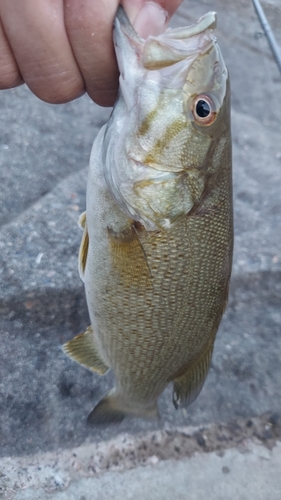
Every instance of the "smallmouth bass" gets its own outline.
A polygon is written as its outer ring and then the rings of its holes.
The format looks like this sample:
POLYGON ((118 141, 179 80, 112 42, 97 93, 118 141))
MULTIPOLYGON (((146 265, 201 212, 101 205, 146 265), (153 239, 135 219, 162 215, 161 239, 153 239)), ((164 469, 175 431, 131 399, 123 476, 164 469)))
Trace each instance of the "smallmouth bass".
POLYGON ((230 101, 228 73, 214 35, 216 16, 212 11, 204 16, 193 26, 168 30, 163 34, 141 39, 133 29, 123 9, 119 6, 114 25, 114 42, 120 73, 119 95, 108 123, 101 129, 93 145, 87 189, 86 211, 80 218, 83 234, 79 256, 80 274, 84 282, 91 323, 87 330, 64 345, 64 351, 79 363, 102 375, 113 368, 116 382, 114 389, 98 403, 88 417, 90 423, 95 424, 121 421, 126 414, 151 418, 158 415, 157 399, 169 383, 173 383, 173 402, 176 408, 184 407, 193 402, 201 390, 209 369, 216 333, 227 302, 233 246, 230 110, 230 101))

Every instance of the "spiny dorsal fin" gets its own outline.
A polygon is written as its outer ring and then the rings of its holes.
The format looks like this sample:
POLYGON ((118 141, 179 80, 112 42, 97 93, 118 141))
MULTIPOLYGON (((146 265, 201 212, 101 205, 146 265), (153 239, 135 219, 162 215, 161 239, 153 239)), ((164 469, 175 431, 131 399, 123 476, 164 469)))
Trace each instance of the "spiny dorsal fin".
POLYGON ((83 234, 80 246, 79 253, 78 263, 79 273, 82 280, 84 281, 84 275, 87 259, 89 243, 89 237, 86 222, 86 212, 84 212, 80 215, 79 220, 79 224, 80 226, 83 230, 83 234))
POLYGON ((173 402, 176 409, 180 407, 185 407, 192 403, 196 399, 200 392, 207 376, 211 361, 213 349, 213 342, 199 359, 196 364, 194 364, 182 375, 174 379, 173 402))
POLYGON ((77 362, 96 372, 97 372, 101 375, 105 374, 109 369, 109 368, 104 362, 101 358, 95 345, 94 337, 92 328, 90 325, 85 331, 63 345, 63 349, 65 353, 77 362))

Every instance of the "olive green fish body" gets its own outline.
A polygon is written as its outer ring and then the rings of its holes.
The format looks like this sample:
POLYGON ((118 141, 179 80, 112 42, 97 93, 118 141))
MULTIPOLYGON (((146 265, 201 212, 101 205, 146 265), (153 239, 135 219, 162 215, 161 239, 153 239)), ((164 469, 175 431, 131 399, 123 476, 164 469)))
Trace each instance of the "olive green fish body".
MULTIPOLYGON (((229 88, 226 72, 220 86, 211 69, 220 63, 221 74, 226 71, 216 46, 213 53, 214 42, 212 35, 189 67, 188 76, 184 76, 184 84, 176 83, 175 88, 165 87, 156 93, 149 79, 144 93, 149 102, 147 108, 143 105, 135 112, 130 103, 131 97, 120 98, 106 127, 101 130, 93 146, 88 184, 86 217, 82 221, 84 233, 80 251, 80 272, 84 281, 91 322, 91 326, 86 332, 66 344, 65 349, 73 358, 92 369, 104 373, 111 367, 115 373, 116 385, 110 394, 100 402, 90 415, 90 420, 95 423, 121 420, 126 413, 149 417, 157 415, 157 399, 170 382, 174 382, 174 403, 176 407, 186 405, 193 401, 201 389, 209 368, 215 337, 227 300, 233 246, 229 88), (198 118, 197 122, 190 118, 194 101, 200 116, 202 107, 214 102, 213 116, 198 118), (204 56, 210 67, 200 70, 204 56), (127 107, 131 118, 129 126, 125 125, 127 107), (194 80, 197 71, 202 75, 198 85, 194 80), (194 87, 194 94, 188 89, 190 85, 194 87)), ((155 64, 154 45, 143 50, 143 59, 147 58, 148 73, 159 66, 164 67, 171 54, 165 45, 159 61, 155 64)), ((214 28, 210 22, 200 30, 214 28)), ((195 24, 194 35, 198 35, 195 24)))

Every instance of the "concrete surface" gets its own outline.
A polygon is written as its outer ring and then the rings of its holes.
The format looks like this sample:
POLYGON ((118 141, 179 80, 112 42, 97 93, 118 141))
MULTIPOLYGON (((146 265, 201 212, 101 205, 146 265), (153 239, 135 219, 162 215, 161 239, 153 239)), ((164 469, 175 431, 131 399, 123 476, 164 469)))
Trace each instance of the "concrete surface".
MULTIPOLYGON (((214 453, 207 455, 197 454, 188 459, 180 461, 170 460, 157 464, 126 471, 122 473, 110 472, 98 478, 89 478, 73 482, 66 491, 51 494, 52 500, 107 500, 111 498, 118 500, 128 499, 133 500, 172 500, 176 498, 180 500, 232 500, 236 498, 240 500, 280 500, 281 443, 271 451, 259 445, 250 445, 243 452, 233 449, 227 451, 222 458, 214 453), (255 478, 254 482, 250 478, 255 478)), ((40 487, 37 491, 28 489, 17 494, 13 499, 17 500, 50 500, 50 494, 40 487)))
POLYGON ((280 490, 281 442, 275 439, 281 435, 281 419, 277 420, 275 416, 247 420, 240 419, 235 424, 221 425, 217 426, 213 424, 203 428, 182 427, 147 433, 143 436, 121 434, 116 438, 106 442, 86 444, 71 450, 60 450, 28 456, 0 459, 0 497, 9 500, 67 500, 124 499, 169 500, 175 498, 197 500, 208 498, 212 500, 252 500, 280 500, 280 490))
MULTIPOLYGON (((111 375, 100 378, 68 360, 61 351, 61 344, 83 330, 89 324, 83 288, 77 272, 77 256, 81 235, 77 223, 78 215, 84 209, 87 165, 93 138, 111 112, 91 103, 86 96, 72 103, 60 106, 53 106, 40 102, 24 87, 0 93, 0 297, 0 456, 4 457, 1 466, 9 460, 24 460, 23 470, 36 453, 71 453, 74 447, 89 445, 93 447, 117 440, 127 432, 132 436, 147 436, 151 432, 164 432, 167 427, 172 434, 183 427, 217 425, 221 422, 232 422, 230 436, 240 418, 279 421, 281 413, 281 251, 280 247, 281 217, 280 185, 281 181, 280 96, 281 78, 262 33, 250 0, 190 0, 183 3, 173 21, 174 26, 189 24, 209 10, 217 10, 219 23, 217 36, 231 74, 234 169, 235 245, 233 274, 228 307, 219 331, 210 373, 200 396, 187 412, 174 410, 169 387, 160 400, 161 420, 159 424, 133 419, 103 430, 87 428, 86 415, 112 385, 111 375)), ((249 473, 249 496, 239 489, 239 498, 259 498, 255 492, 257 477, 263 482, 262 467, 273 463, 281 449, 277 446, 271 451, 269 461, 257 460, 257 474, 249 473)), ((279 0, 262 0, 263 5, 281 46, 281 6, 279 0)), ((232 474, 220 474, 217 458, 213 464, 213 449, 207 449, 210 459, 209 468, 219 474, 219 480, 232 485, 232 474)), ((6 472, 2 479, 2 495, 13 495, 6 472)), ((189 460, 172 465, 174 474, 183 467, 194 467, 189 460)), ((79 496, 69 491, 67 498, 89 499, 87 491, 79 496)), ((268 439, 271 424, 258 439, 263 442, 268 439)), ((240 463, 239 453, 232 450, 233 464, 240 463)), ((272 465, 273 485, 280 481, 272 465)), ((165 473, 166 462, 153 469, 165 473)), ((103 484, 101 479, 92 478, 88 484, 103 484)), ((262 498, 276 499, 274 490, 262 498)), ((123 478, 138 477, 137 472, 130 472, 123 478)), ((170 451, 164 459, 185 458, 173 456, 170 451)), ((246 455, 250 461, 256 456, 254 451, 246 455)), ((138 468, 139 475, 145 472, 138 468)))

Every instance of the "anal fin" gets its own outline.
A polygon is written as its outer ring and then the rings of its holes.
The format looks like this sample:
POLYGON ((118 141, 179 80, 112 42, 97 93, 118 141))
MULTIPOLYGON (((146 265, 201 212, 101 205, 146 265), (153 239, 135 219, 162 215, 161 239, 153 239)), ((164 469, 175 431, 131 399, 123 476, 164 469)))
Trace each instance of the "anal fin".
POLYGON ((212 356, 213 348, 213 342, 204 353, 200 356, 198 360, 189 367, 183 374, 178 377, 174 379, 173 402, 176 409, 180 407, 185 407, 195 401, 200 392, 202 388, 209 370, 210 365, 212 356))
POLYGON ((106 373, 110 369, 104 362, 101 358, 96 348, 94 338, 93 331, 91 325, 85 331, 63 345, 63 349, 65 353, 77 362, 98 373, 102 375, 106 373))

